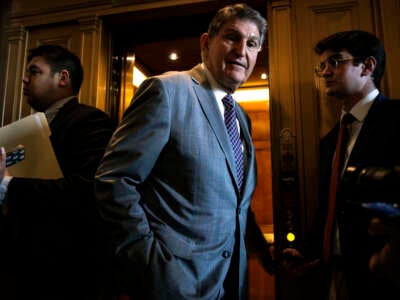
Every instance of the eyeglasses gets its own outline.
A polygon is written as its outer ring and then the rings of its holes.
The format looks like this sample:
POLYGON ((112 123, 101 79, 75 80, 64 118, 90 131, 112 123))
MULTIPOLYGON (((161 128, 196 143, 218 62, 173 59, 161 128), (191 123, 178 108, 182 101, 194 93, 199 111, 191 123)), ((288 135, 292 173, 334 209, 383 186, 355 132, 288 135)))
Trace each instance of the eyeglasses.
POLYGON ((342 59, 339 58, 329 57, 327 59, 321 62, 316 65, 314 70, 316 75, 318 76, 322 76, 323 71, 325 70, 328 65, 334 69, 336 69, 339 65, 341 63, 352 60, 359 59, 359 57, 355 57, 342 59))

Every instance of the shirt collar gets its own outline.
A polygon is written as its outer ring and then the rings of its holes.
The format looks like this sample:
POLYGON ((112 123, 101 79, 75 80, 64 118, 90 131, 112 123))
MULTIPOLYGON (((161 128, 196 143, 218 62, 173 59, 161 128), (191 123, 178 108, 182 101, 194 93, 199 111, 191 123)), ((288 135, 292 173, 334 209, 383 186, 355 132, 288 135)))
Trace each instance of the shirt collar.
MULTIPOLYGON (((376 98, 379 93, 378 89, 374 89, 363 98, 355 104, 353 108, 349 111, 359 122, 363 122, 372 104, 374 99, 376 98)), ((346 113, 343 109, 341 114, 341 118, 346 113)))
POLYGON ((227 93, 223 89, 217 82, 214 78, 211 73, 208 69, 204 63, 201 64, 205 72, 206 76, 209 83, 211 87, 212 91, 214 95, 217 100, 222 100, 222 99, 227 93))
POLYGON ((74 98, 75 98, 75 96, 72 96, 65 98, 55 102, 47 109, 44 112, 48 122, 49 124, 53 120, 61 108, 63 106, 68 102, 74 98))

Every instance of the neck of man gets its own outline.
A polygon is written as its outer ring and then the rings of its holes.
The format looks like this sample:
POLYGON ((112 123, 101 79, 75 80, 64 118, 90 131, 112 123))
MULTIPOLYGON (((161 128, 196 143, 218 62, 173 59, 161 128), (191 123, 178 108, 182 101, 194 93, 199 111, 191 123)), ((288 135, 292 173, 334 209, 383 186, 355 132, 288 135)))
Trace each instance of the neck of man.
POLYGON ((372 91, 376 88, 373 82, 372 81, 368 81, 360 91, 351 95, 344 96, 342 99, 343 101, 343 109, 347 112, 349 112, 358 102, 364 98, 372 91))

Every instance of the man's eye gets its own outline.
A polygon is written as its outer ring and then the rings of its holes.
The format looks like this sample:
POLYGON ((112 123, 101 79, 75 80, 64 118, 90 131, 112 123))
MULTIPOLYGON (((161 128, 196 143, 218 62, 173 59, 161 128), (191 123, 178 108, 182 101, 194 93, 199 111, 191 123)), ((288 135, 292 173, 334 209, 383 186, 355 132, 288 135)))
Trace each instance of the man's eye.
POLYGON ((258 42, 256 41, 248 41, 247 43, 247 47, 251 49, 258 49, 259 47, 258 42))
POLYGON ((232 42, 239 42, 241 38, 240 36, 231 34, 227 34, 226 36, 225 34, 225 39, 232 42))
POLYGON ((40 73, 40 71, 35 69, 31 69, 27 71, 27 75, 32 76, 34 76, 40 73))
POLYGON ((331 57, 326 60, 326 61, 329 65, 334 66, 336 65, 336 59, 335 59, 331 57))

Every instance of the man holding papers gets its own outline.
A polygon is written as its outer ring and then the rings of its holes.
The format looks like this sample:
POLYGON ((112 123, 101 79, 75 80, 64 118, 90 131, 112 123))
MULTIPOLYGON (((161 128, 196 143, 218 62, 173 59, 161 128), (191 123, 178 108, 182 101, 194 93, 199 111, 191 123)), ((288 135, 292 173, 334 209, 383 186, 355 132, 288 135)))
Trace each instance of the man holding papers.
MULTIPOLYGON (((78 57, 63 47, 54 45, 42 45, 30 51, 25 77, 23 79, 24 93, 30 106, 36 111, 44 113, 50 128, 50 141, 62 173, 61 178, 51 179, 6 176, 4 148, 1 153, 0 176, 0 203, 3 213, 1 217, 0 227, 0 256, 4 270, 4 262, 8 262, 9 272, 16 278, 13 296, 19 299, 95 299, 99 292, 101 273, 104 267, 99 263, 104 263, 101 231, 98 225, 97 212, 93 191, 93 181, 95 171, 114 128, 113 123, 107 114, 96 108, 80 104, 77 98, 83 78, 82 66, 78 57)), ((5 289, 3 280, 0 284, 0 290, 5 289)), ((30 155, 27 148, 26 157, 30 155)))

